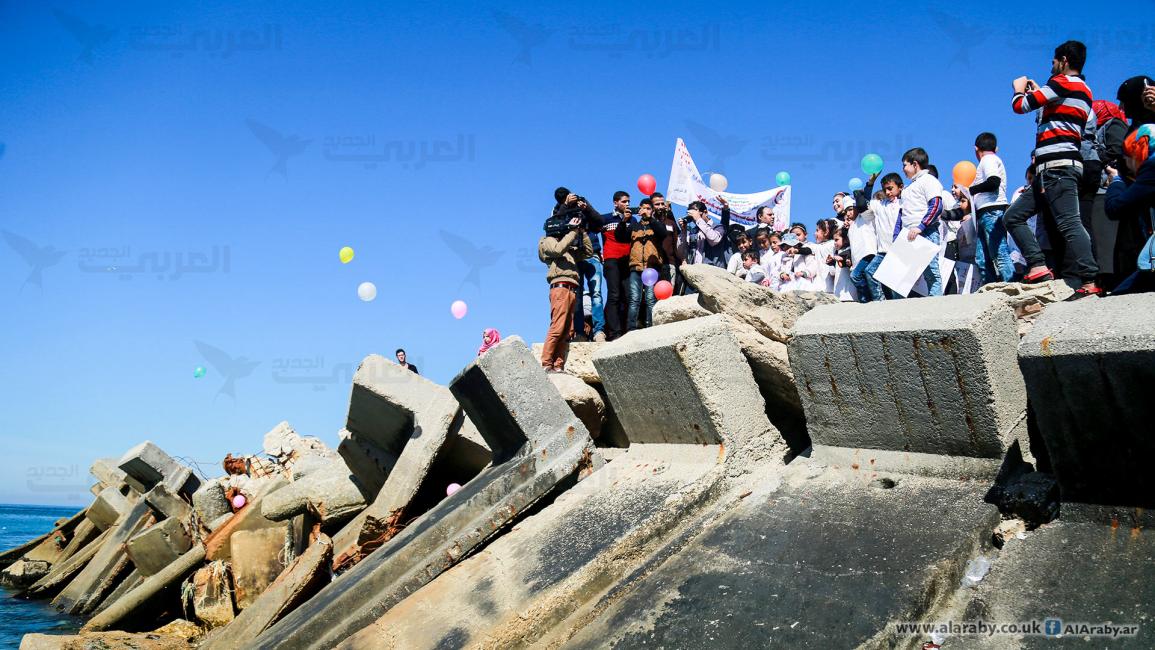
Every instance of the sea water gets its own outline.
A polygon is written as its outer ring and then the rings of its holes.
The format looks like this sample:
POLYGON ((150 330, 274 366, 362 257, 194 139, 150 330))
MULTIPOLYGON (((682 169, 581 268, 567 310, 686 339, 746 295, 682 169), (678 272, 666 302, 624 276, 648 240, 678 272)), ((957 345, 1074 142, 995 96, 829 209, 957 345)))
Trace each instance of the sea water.
MULTIPOLYGON (((14 597, 17 592, 0 586, 0 649, 17 648, 23 635, 32 632, 66 634, 76 632, 84 622, 80 619, 59 613, 50 606, 49 600, 24 600, 14 597)), ((0 504, 0 552, 19 546, 54 529, 57 520, 73 516, 81 508, 69 507, 35 506, 0 504)))

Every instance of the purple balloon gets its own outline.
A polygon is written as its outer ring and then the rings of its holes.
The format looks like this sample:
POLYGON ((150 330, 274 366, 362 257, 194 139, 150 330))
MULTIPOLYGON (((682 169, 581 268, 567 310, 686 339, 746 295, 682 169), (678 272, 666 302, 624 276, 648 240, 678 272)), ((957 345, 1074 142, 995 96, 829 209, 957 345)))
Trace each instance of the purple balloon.
POLYGON ((651 268, 647 268, 642 273, 641 278, 644 285, 648 287, 652 287, 658 281, 659 277, 658 270, 651 268))

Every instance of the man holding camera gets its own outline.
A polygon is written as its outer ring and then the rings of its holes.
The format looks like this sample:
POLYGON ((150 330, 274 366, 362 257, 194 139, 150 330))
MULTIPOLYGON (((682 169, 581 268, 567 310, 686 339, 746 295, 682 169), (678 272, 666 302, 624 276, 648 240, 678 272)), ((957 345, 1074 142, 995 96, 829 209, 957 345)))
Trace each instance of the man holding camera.
POLYGON ((619 190, 613 194, 613 213, 603 216, 604 224, 602 229, 603 241, 603 263, 604 277, 607 288, 604 315, 607 340, 613 340, 624 334, 625 302, 622 297, 626 294, 629 275, 628 259, 631 247, 631 241, 617 239, 616 232, 618 224, 631 218, 630 196, 627 192, 619 190))
POLYGON ((546 234, 539 241, 539 259, 548 266, 547 278, 550 288, 549 298, 550 302, 551 322, 543 347, 541 362, 543 368, 550 372, 563 372, 568 349, 574 310, 580 291, 581 274, 578 263, 594 254, 591 241, 584 230, 582 217, 563 215, 552 216, 545 224, 546 234))
POLYGON ((590 303, 592 326, 591 337, 596 341, 605 341, 605 320, 602 295, 603 273, 601 238, 599 234, 603 226, 604 219, 589 203, 584 197, 574 194, 564 187, 560 187, 555 190, 555 199, 557 203, 553 211, 553 216, 581 217, 582 227, 589 236, 594 252, 589 258, 579 261, 578 265, 581 276, 574 317, 574 330, 580 337, 584 332, 584 312, 581 297, 581 286, 583 279, 590 298, 590 303))
POLYGON ((622 220, 616 228, 615 236, 618 241, 630 241, 631 245, 628 261, 630 271, 629 278, 628 328, 632 331, 639 326, 639 310, 644 295, 646 309, 641 321, 642 327, 650 324, 653 307, 656 301, 652 286, 645 286, 642 280, 642 275, 645 270, 651 268, 658 272, 661 265, 661 244, 667 233, 665 226, 653 216, 653 199, 647 198, 641 201, 638 210, 638 216, 622 220))

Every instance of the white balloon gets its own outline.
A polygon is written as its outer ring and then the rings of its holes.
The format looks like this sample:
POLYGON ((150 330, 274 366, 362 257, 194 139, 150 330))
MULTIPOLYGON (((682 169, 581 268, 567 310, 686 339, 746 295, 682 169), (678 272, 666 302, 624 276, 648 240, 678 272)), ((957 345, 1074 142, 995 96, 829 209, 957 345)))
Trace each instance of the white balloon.
POLYGON ((360 299, 367 302, 374 300, 377 294, 377 289, 373 283, 369 282, 363 282, 358 286, 357 293, 360 299))
POLYGON ((720 192, 725 191, 728 186, 728 180, 724 175, 716 173, 712 173, 709 182, 710 187, 715 191, 720 192))

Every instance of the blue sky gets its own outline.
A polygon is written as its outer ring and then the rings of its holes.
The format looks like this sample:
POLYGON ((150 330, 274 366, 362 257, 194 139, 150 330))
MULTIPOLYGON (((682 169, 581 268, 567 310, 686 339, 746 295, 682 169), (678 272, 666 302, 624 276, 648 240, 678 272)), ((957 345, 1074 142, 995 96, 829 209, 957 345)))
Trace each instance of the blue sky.
POLYGON ((852 2, 778 7, 763 3, 566 3, 484 7, 478 3, 341 3, 340 7, 301 2, 98 3, 0 2, 0 228, 7 233, 0 246, 0 502, 77 504, 86 501, 87 466, 97 456, 115 456, 146 437, 216 474, 224 453, 257 453, 264 433, 282 419, 333 444, 344 419, 352 370, 365 355, 405 347, 424 374, 444 384, 474 356, 484 327, 541 341, 548 322, 547 290, 535 247, 556 186, 564 184, 608 211, 613 190, 634 190, 637 176, 652 172, 664 189, 677 136, 685 139, 701 170, 723 171, 737 193, 767 189, 780 169, 792 173, 794 218, 810 223, 829 214, 829 195, 846 186, 864 152, 878 152, 893 171, 902 149, 922 145, 943 170, 967 157, 977 132, 993 130, 1016 186, 1028 159, 1034 124, 1010 111, 1010 80, 1021 73, 1045 79, 1054 45, 1078 37, 1089 44, 1088 83, 1107 98, 1128 75, 1150 72, 1155 35, 1150 3, 1116 4, 1110 16, 1079 3, 1052 3, 1043 17, 1021 2, 896 12, 852 2), (365 280, 377 284, 376 301, 358 301, 356 287, 365 280), (476 251, 458 255, 441 231, 464 238, 476 251), (457 298, 469 303, 468 317, 455 321, 448 309, 457 298), (352 264, 340 265, 336 251, 347 244, 357 251, 352 264))

